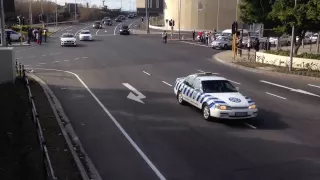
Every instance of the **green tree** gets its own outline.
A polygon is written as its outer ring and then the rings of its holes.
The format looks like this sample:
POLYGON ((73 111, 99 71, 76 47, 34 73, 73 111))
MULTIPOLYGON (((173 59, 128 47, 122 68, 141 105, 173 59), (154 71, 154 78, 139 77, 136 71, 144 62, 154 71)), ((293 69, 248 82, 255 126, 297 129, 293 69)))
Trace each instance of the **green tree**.
POLYGON ((293 0, 276 0, 272 7, 272 11, 269 14, 269 18, 273 20, 283 22, 279 25, 277 25, 276 29, 284 33, 287 33, 291 31, 292 26, 295 26, 295 30, 294 34, 300 38, 296 44, 296 38, 294 38, 294 42, 296 45, 294 50, 294 54, 297 54, 302 42, 302 38, 303 40, 307 31, 316 32, 320 30, 319 10, 320 10, 318 5, 320 0, 297 0, 297 5, 296 7, 293 0))

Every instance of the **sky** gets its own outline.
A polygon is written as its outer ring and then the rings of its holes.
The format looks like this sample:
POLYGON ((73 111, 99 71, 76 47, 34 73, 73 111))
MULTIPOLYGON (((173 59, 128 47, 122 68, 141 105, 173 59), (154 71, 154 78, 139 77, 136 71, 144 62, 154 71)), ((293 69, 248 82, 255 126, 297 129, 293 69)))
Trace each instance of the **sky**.
MULTIPOLYGON (((122 5, 123 10, 135 10, 136 8, 136 4, 135 6, 136 0, 104 0, 105 1, 105 5, 112 9, 117 8, 121 8, 121 3, 122 5), (122 3, 120 2, 122 1, 122 3)), ((86 4, 87 1, 91 7, 91 5, 103 6, 102 5, 102 0, 58 0, 58 3, 61 4, 70 3, 74 3, 76 1, 78 3, 86 4)), ((54 1, 56 0, 52 0, 50 1, 54 1)))

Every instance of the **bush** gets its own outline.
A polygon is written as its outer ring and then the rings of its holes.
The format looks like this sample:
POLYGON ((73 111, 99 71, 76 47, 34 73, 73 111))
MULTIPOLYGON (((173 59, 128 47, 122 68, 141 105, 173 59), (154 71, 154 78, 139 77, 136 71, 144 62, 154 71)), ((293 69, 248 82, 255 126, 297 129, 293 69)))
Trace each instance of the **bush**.
MULTIPOLYGON (((309 59, 313 59, 320 60, 320 54, 304 53, 301 54, 293 56, 296 57, 309 59)), ((290 51, 288 50, 269 50, 265 52, 267 53, 276 55, 285 56, 290 56, 290 51)))
MULTIPOLYGON (((15 31, 20 32, 20 26, 18 25, 13 25, 15 26, 11 26, 10 28, 15 31)), ((28 29, 30 26, 28 25, 23 25, 22 27, 22 31, 28 31, 28 29)), ((32 26, 30 27, 33 28, 43 28, 40 26, 32 26)))

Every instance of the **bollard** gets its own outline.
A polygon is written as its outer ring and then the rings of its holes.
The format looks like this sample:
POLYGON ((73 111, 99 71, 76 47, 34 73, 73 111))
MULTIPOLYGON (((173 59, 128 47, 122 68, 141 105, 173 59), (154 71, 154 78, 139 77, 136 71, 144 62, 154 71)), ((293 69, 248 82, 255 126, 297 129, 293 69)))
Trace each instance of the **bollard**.
POLYGON ((25 69, 23 64, 22 67, 22 77, 25 78, 26 74, 25 73, 25 69))
POLYGON ((18 62, 16 60, 15 64, 16 74, 17 77, 19 75, 19 71, 18 62))
POLYGON ((19 76, 22 77, 22 65, 23 64, 19 63, 19 76))

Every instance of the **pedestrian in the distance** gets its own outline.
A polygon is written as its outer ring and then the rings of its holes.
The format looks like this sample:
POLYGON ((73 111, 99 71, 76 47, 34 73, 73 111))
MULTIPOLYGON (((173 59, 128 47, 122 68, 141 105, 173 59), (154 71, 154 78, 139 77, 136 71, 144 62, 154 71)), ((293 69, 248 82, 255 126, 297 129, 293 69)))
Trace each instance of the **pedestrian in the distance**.
POLYGON ((38 33, 39 31, 38 35, 39 33, 39 40, 40 46, 42 44, 43 30, 41 29, 39 29, 38 33))
POLYGON ((47 42, 47 29, 45 29, 43 30, 44 42, 47 42))
POLYGON ((192 33, 193 41, 195 40, 195 33, 196 35, 195 29, 192 33))
POLYGON ((7 34, 6 38, 8 46, 9 45, 11 45, 11 36, 10 31, 7 31, 6 34, 7 34))
POLYGON ((36 32, 35 37, 36 37, 36 41, 37 45, 40 45, 40 40, 39 36, 40 38, 39 32, 36 32))
POLYGON ((32 33, 32 29, 30 27, 28 30, 28 45, 29 43, 30 45, 33 34, 32 33))

